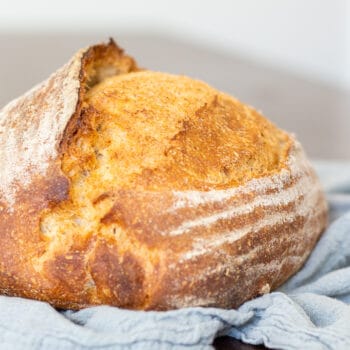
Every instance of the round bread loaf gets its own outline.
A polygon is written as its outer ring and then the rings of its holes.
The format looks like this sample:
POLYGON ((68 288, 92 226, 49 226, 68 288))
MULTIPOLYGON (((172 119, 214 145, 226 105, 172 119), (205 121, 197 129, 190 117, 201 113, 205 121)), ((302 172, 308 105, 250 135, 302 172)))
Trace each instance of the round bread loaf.
POLYGON ((92 305, 107 304, 125 308, 162 310, 192 306, 236 307, 247 300, 276 288, 302 266, 326 225, 327 207, 319 182, 308 162, 300 145, 293 137, 276 127, 253 109, 199 81, 184 77, 138 69, 133 59, 127 56, 112 41, 106 45, 97 45, 77 53, 70 62, 37 87, 5 107, 0 114, 0 293, 43 300, 57 307, 77 309, 92 305))

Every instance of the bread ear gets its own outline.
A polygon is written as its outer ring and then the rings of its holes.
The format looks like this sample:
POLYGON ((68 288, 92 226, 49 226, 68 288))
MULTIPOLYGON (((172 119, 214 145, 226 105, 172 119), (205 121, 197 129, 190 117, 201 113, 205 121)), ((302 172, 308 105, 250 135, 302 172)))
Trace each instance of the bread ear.
POLYGON ((36 86, 25 94, 11 102, 0 111, 0 162, 1 166, 0 177, 0 202, 8 211, 13 211, 18 188, 28 188, 34 177, 45 177, 49 168, 53 163, 58 161, 60 151, 73 131, 80 112, 82 98, 87 89, 107 76, 126 73, 137 70, 136 62, 124 53, 111 38, 110 43, 92 46, 76 53, 68 63, 51 75, 48 79, 36 86))
POLYGON ((81 105, 85 94, 89 89, 109 76, 124 74, 139 70, 135 61, 133 58, 125 54, 123 49, 118 46, 113 39, 110 39, 109 43, 107 44, 94 45, 85 50, 80 59, 79 82, 78 100, 76 104, 74 112, 69 119, 66 125, 63 135, 60 139, 60 151, 64 152, 70 138, 75 131, 79 124, 81 105))

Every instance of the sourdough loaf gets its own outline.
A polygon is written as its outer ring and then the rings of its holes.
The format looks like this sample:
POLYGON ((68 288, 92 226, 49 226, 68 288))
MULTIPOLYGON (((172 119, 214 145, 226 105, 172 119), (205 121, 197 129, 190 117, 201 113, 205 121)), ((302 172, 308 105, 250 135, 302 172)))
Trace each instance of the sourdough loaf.
POLYGON ((300 145, 293 137, 275 126, 253 109, 202 82, 185 77, 139 69, 133 59, 125 54, 112 40, 78 52, 65 66, 23 96, 5 106, 0 114, 0 293, 47 301, 56 307, 77 309, 92 305, 109 304, 125 308, 162 310, 192 306, 236 307, 247 300, 276 288, 302 266, 326 225, 327 207, 319 182, 300 145))

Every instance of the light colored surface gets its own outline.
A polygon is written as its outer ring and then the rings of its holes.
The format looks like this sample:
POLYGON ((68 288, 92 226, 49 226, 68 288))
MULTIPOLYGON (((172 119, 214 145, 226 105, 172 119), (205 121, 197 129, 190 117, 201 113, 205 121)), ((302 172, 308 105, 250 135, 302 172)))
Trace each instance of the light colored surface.
POLYGON ((298 72, 310 77, 314 77, 337 85, 350 87, 350 3, 346 0, 281 0, 181 0, 173 1, 151 0, 102 0, 96 1, 74 0, 62 0, 58 2, 43 0, 3 0, 1 4, 0 19, 0 30, 21 33, 35 32, 40 33, 98 33, 103 34, 127 32, 147 32, 171 34, 178 38, 184 38, 189 42, 195 42, 232 52, 246 55, 260 61, 291 71, 298 72))
POLYGON ((8 206, 12 212, 18 188, 16 185, 19 181, 23 187, 29 186, 34 175, 46 176, 50 165, 49 161, 57 156, 57 144, 66 127, 67 123, 75 110, 78 99, 79 89, 78 79, 80 71, 80 63, 83 52, 79 51, 64 67, 56 72, 50 79, 35 87, 19 98, 15 100, 0 111, 0 162, 2 166, 0 174, 0 195, 1 199, 8 202, 8 206))
MULTIPOLYGON (((254 63, 244 57, 217 52, 195 45, 190 45, 178 40, 166 37, 143 34, 121 34, 109 32, 110 36, 114 34, 119 44, 137 59, 141 66, 156 70, 187 75, 203 80, 215 87, 231 94, 260 110, 270 119, 279 126, 295 133, 311 157, 324 158, 350 159, 350 94, 342 90, 278 70, 273 67, 254 63)), ((30 35, 0 34, 0 45, 2 52, 0 59, 0 105, 21 94, 40 81, 45 79, 60 66, 67 62, 77 49, 107 38, 103 35, 75 35, 71 34, 51 35, 30 35)))

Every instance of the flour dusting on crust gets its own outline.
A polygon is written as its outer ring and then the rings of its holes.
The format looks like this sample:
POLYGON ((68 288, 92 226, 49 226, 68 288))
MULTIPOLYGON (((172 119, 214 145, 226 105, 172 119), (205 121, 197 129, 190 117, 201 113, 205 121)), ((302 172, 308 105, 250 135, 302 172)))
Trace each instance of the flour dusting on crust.
POLYGON ((287 169, 283 169, 278 173, 274 175, 250 180, 246 184, 236 187, 223 190, 197 191, 173 191, 174 194, 177 199, 171 210, 175 210, 186 207, 196 207, 204 204, 224 201, 240 194, 244 194, 254 192, 257 196, 263 193, 267 190, 277 190, 277 192, 281 191, 288 182, 293 178, 303 176, 306 170, 310 169, 310 165, 306 158, 301 146, 298 141, 294 139, 293 142, 293 147, 288 157, 287 165, 287 169))
POLYGON ((299 216, 311 218, 327 209, 323 206, 317 207, 320 186, 318 180, 309 174, 311 168, 299 143, 295 140, 287 162, 288 168, 275 175, 251 180, 247 184, 227 190, 214 190, 206 192, 194 191, 174 192, 177 199, 170 211, 186 207, 192 207, 224 201, 240 194, 249 193, 255 193, 254 197, 246 203, 242 204, 236 203, 227 207, 223 210, 209 215, 198 217, 192 220, 182 222, 179 226, 172 230, 163 233, 163 235, 176 236, 186 234, 190 235, 192 230, 201 226, 207 227, 221 220, 229 220, 244 214, 251 213, 258 208, 274 208, 268 213, 255 223, 250 223, 240 228, 227 232, 218 232, 211 238, 200 239, 195 237, 192 248, 180 257, 181 262, 192 259, 203 254, 210 254, 216 249, 226 243, 233 243, 249 233, 286 222, 292 222, 299 216), (274 209, 291 203, 297 204, 293 211, 286 212, 277 211, 274 209), (276 192, 265 194, 270 189, 277 189, 276 192), (290 182, 295 182, 292 186, 285 188, 290 182))
POLYGON ((61 68, 45 81, 35 87, 19 98, 12 101, 0 111, 0 162, 1 166, 0 177, 0 202, 4 202, 11 208, 15 201, 17 185, 26 188, 32 180, 32 176, 44 176, 48 168, 50 160, 55 159, 58 153, 57 148, 68 121, 74 113, 77 105, 80 85, 79 77, 82 56, 85 51, 81 50, 75 55, 70 62, 61 68))

